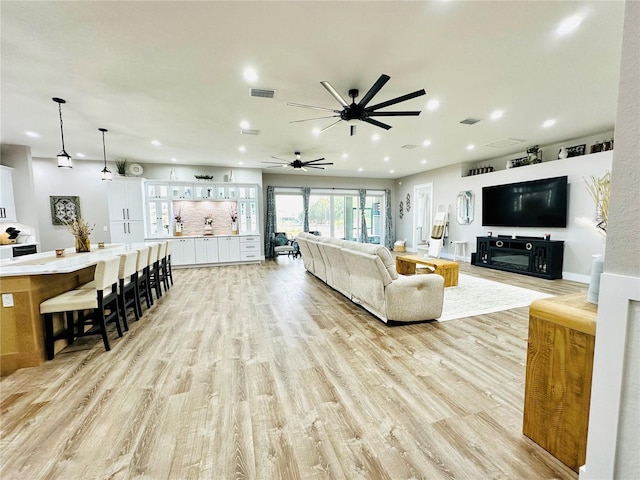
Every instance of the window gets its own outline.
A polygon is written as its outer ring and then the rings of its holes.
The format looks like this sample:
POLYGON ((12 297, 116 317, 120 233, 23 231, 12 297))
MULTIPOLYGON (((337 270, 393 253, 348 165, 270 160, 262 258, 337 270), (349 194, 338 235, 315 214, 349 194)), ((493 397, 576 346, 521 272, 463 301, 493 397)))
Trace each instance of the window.
POLYGON ((303 231, 304 212, 303 207, 303 199, 301 194, 294 194, 284 193, 275 195, 276 203, 276 232, 285 232, 289 238, 293 238, 303 231))

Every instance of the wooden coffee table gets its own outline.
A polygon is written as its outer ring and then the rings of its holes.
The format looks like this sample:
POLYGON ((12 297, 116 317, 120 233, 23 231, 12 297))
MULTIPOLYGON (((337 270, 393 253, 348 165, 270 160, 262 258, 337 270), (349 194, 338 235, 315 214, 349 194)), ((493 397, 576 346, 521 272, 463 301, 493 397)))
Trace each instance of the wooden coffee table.
POLYGON ((415 274, 417 265, 424 265, 432 267, 436 270, 432 272, 428 269, 419 269, 425 271, 424 273, 435 273, 440 275, 445 279, 444 287, 458 286, 459 264, 456 262, 435 258, 425 258, 421 255, 403 255, 401 256, 396 256, 396 269, 399 274, 415 274))

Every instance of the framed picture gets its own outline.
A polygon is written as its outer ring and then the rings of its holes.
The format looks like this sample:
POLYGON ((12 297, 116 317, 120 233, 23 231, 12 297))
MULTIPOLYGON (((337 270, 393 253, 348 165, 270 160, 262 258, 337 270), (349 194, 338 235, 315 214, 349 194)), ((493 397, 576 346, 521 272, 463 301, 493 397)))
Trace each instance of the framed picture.
POLYGON ((586 144, 582 144, 582 145, 573 146, 567 148, 567 158, 572 157, 584 155, 586 152, 586 144))
POLYGON ((54 225, 65 225, 71 222, 76 218, 81 216, 80 211, 80 205, 79 196, 50 196, 51 216, 53 226, 54 225))

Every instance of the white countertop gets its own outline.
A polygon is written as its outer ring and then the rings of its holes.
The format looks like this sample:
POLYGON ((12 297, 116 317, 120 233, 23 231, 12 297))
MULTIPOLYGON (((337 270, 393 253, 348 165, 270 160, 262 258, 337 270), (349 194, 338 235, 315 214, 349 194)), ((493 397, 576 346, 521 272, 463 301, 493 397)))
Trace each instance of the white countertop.
POLYGON ((17 257, 0 261, 0 277, 65 273, 70 273, 94 265, 100 260, 136 249, 145 245, 144 243, 135 243, 133 244, 108 244, 103 248, 92 245, 91 252, 81 253, 76 253, 74 247, 65 249, 65 257, 56 257, 55 251, 50 251, 17 257))

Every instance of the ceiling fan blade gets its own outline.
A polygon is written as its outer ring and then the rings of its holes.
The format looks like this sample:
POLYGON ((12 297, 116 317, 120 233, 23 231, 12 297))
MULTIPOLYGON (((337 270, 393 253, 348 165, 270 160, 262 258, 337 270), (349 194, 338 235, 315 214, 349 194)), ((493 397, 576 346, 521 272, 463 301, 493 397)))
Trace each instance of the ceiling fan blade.
POLYGON ((392 112, 374 112, 368 113, 369 118, 370 117, 375 116, 417 116, 422 112, 420 111, 396 111, 392 112))
POLYGON ((275 162, 267 161, 263 161, 260 163, 274 164, 278 165, 282 165, 284 163, 290 163, 288 162, 275 162))
POLYGON ((285 166, 287 165, 274 165, 266 167, 267 168, 280 168, 285 166))
POLYGON ((307 165, 305 166, 312 167, 323 165, 324 166, 329 165, 333 165, 333 163, 316 163, 318 164, 307 165))
POLYGON ((391 126, 378 121, 370 118, 363 118, 362 121, 366 122, 384 129, 388 130, 393 127, 391 127, 391 126))
POLYGON ((324 169, 324 167, 312 166, 308 166, 308 168, 320 169, 324 169))
POLYGON ((320 161, 325 160, 324 156, 323 158, 314 159, 314 160, 306 161, 303 163, 307 164, 316 162, 320 161))
POLYGON ((348 107, 349 105, 345 99, 340 94, 328 81, 322 81, 320 82, 331 95, 344 107, 348 107))
POLYGON ((365 111, 370 112, 382 108, 396 104, 401 102, 415 98, 419 96, 426 95, 426 91, 423 89, 392 99, 366 108, 365 111))
POLYGON ((289 163, 291 161, 283 159, 275 156, 271 156, 272 159, 275 159, 280 161, 283 162, 289 163))
POLYGON ((317 120, 322 119, 339 117, 339 115, 331 115, 333 116, 319 117, 318 117, 307 119, 292 121, 288 122, 291 123, 297 123, 309 121, 313 120, 317 120))
POLYGON ((340 110, 330 109, 332 108, 321 107, 302 104, 290 102, 286 102, 288 106, 293 106, 311 109, 326 111, 328 111, 336 113, 340 113, 340 110))
POLYGON ((358 105, 362 108, 364 108, 390 79, 389 75, 382 74, 379 78, 364 96, 361 100, 358 105))
POLYGON ((343 121, 342 119, 339 120, 322 129, 319 133, 322 133, 334 126, 343 121))
POLYGON ((301 170, 306 172, 308 170, 304 167, 300 167, 301 170))

